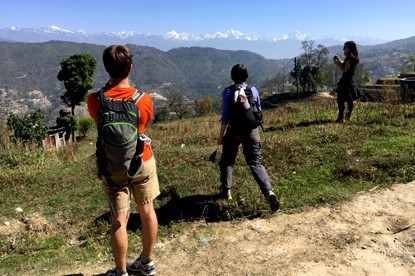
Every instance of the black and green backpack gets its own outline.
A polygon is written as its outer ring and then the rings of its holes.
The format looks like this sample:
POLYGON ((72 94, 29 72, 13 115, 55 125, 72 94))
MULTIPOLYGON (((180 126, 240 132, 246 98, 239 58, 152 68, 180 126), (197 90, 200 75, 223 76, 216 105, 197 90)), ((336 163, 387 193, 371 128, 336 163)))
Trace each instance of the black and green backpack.
POLYGON ((98 136, 96 147, 96 155, 99 172, 102 176, 106 177, 110 185, 117 186, 117 183, 112 183, 111 178, 111 174, 119 174, 128 176, 128 186, 133 178, 140 170, 142 166, 142 157, 144 146, 144 142, 138 131, 140 116, 140 112, 137 106, 138 101, 140 100, 144 93, 137 90, 129 100, 121 99, 121 100, 109 98, 105 93, 106 89, 104 88, 97 92, 97 96, 100 101, 99 115, 99 119, 97 124, 98 136))

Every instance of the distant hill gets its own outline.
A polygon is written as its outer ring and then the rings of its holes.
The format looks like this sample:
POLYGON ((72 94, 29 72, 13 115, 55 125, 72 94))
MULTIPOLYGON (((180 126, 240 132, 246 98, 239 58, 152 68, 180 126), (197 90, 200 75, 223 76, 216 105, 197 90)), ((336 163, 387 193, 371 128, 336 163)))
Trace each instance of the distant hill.
MULTIPOLYGON (((237 63, 243 63, 247 65, 250 73, 249 83, 260 87, 265 79, 272 77, 283 67, 293 68, 293 63, 292 59, 278 60, 269 60, 258 54, 242 50, 238 51, 224 50, 202 47, 177 48, 166 51, 159 50, 155 48, 135 45, 129 45, 135 56, 135 62, 130 80, 143 90, 164 95, 171 89, 177 89, 190 99, 195 99, 205 96, 218 96, 225 85, 230 84, 230 68, 237 63)), ((53 117, 62 106, 60 97, 64 92, 64 86, 56 79, 62 59, 78 53, 89 53, 97 59, 98 67, 94 79, 95 91, 104 85, 108 77, 102 63, 102 52, 106 46, 93 44, 57 41, 53 41, 38 43, 28 43, 0 41, 0 113, 21 112, 36 108, 43 108, 53 117)), ((372 46, 359 46, 362 63, 369 69, 374 80, 380 77, 398 75, 401 69, 404 54, 414 54, 415 44, 415 37, 409 38, 372 46)), ((330 53, 342 53, 342 45, 329 47, 330 53)))
MULTIPOLYGON (((144 90, 164 94, 170 89, 179 89, 190 99, 196 99, 205 96, 219 95, 222 86, 230 84, 230 68, 237 63, 243 63, 248 66, 250 73, 249 83, 259 86, 265 79, 275 75, 281 66, 286 66, 293 61, 287 60, 268 60, 261 56, 247 51, 234 51, 195 47, 174 49, 166 52, 150 47, 145 47, 134 45, 129 45, 135 57, 131 81, 144 90)), ((56 41, 41 43, 0 42, 0 106, 3 113, 16 111, 16 104, 25 105, 30 109, 38 106, 26 103, 30 95, 39 95, 48 103, 46 107, 53 110, 60 107, 60 97, 64 92, 63 84, 58 81, 56 77, 60 69, 60 63, 63 59, 77 53, 89 53, 97 59, 98 67, 94 79, 95 91, 104 85, 108 77, 104 69, 102 61, 102 53, 105 46, 92 44, 56 41), (34 90, 39 91, 29 95, 29 92, 34 90)), ((39 103, 34 98, 32 102, 39 103)))

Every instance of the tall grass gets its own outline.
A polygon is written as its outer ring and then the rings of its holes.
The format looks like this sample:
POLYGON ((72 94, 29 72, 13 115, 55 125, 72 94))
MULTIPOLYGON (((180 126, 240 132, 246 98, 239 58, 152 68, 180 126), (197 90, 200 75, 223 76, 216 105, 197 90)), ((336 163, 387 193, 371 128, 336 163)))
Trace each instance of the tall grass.
MULTIPOLYGON (((274 188, 283 202, 282 210, 333 203, 350 198, 358 192, 370 189, 376 186, 385 187, 397 182, 406 182, 415 178, 415 137, 415 105, 398 105, 390 103, 357 103, 351 122, 346 124, 331 123, 337 114, 335 99, 315 98, 301 101, 288 103, 275 109, 264 111, 265 131, 261 131, 263 158, 274 188)), ((7 274, 12 266, 18 274, 32 268, 35 275, 45 267, 52 274, 56 267, 70 265, 74 262, 103 261, 111 259, 108 238, 109 223, 106 202, 95 174, 95 133, 73 146, 62 150, 47 152, 37 148, 9 143, 9 134, 5 132, 0 135, 0 186, 0 229, 1 249, 0 272, 7 274), (22 207, 23 213, 16 213, 16 207, 22 207), (72 240, 78 241, 72 246, 72 240)), ((208 157, 216 147, 216 141, 220 125, 218 116, 182 120, 150 126, 147 134, 151 139, 158 166, 158 173, 162 194, 155 203, 160 223, 160 239, 167 238, 170 233, 177 231, 188 221, 203 219, 213 221, 269 215, 269 209, 240 152, 234 167, 233 201, 218 200, 214 197, 220 185, 218 163, 213 164, 208 161, 208 157)), ((141 227, 137 214, 133 212, 129 226, 130 231, 135 231, 141 227)), ((139 235, 132 235, 130 242, 133 248, 138 248, 140 241, 139 235)))

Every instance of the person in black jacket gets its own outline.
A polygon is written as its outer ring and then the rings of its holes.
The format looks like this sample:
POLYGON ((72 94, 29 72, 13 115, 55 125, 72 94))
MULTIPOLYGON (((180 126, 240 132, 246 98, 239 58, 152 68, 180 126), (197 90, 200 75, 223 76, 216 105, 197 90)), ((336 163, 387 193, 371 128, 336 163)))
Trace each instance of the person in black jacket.
POLYGON ((344 61, 336 54, 333 58, 335 63, 340 69, 343 73, 336 90, 337 95, 338 111, 339 111, 337 120, 335 122, 339 123, 343 123, 345 121, 350 121, 354 105, 354 101, 361 96, 356 80, 355 75, 355 70, 356 66, 359 62, 358 50, 355 41, 349 41, 345 43, 343 49, 345 57, 346 56, 344 61), (348 110, 345 115, 345 102, 348 106, 348 110))

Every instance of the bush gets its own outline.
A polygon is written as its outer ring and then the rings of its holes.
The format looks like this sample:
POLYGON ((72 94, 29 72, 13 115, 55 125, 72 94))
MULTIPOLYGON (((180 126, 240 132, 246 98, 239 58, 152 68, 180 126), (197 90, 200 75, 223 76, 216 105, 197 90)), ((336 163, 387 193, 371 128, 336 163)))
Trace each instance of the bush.
POLYGON ((13 131, 13 135, 14 139, 18 140, 24 143, 30 143, 35 142, 39 145, 42 145, 42 140, 46 137, 47 131, 47 127, 43 124, 46 117, 44 112, 39 109, 35 111, 22 116, 11 114, 7 119, 7 125, 9 129, 13 131))
POLYGON ((197 116, 204 116, 208 115, 212 113, 213 109, 212 99, 209 97, 205 97, 196 101, 196 112, 197 116))
POLYGON ((157 123, 168 122, 170 119, 170 109, 168 107, 164 107, 157 111, 154 117, 154 121, 152 122, 157 123))
POLYGON ((95 125, 95 123, 93 119, 89 117, 83 117, 85 118, 81 118, 78 120, 77 129, 80 133, 82 137, 86 137, 89 130, 89 129, 95 125))

